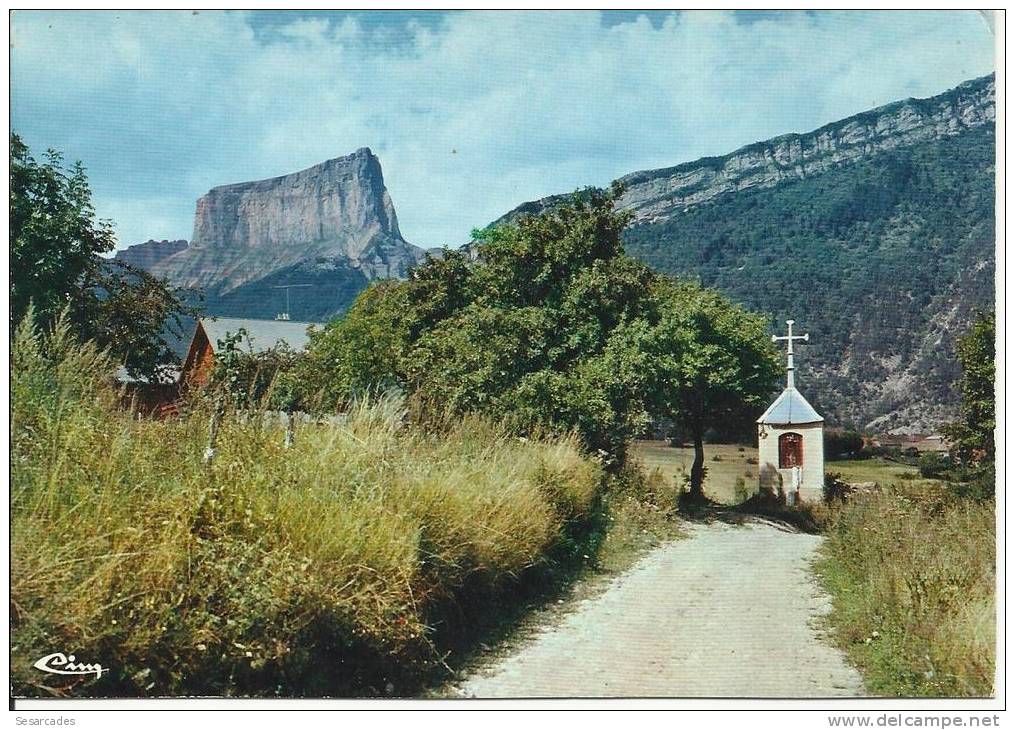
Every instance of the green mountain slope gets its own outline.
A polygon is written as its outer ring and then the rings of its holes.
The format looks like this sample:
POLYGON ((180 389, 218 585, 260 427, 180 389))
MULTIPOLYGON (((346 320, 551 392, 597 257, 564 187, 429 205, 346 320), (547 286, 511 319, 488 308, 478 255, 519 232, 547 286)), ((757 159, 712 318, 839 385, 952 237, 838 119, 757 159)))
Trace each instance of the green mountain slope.
POLYGON ((798 358, 801 388, 830 422, 879 430, 931 430, 950 417, 957 399, 954 342, 976 310, 993 307, 994 265, 994 137, 992 125, 968 129, 956 135, 890 150, 771 188, 728 193, 660 221, 636 223, 626 234, 627 250, 660 271, 694 277, 754 309, 771 313, 775 322, 792 317, 812 339, 798 358))

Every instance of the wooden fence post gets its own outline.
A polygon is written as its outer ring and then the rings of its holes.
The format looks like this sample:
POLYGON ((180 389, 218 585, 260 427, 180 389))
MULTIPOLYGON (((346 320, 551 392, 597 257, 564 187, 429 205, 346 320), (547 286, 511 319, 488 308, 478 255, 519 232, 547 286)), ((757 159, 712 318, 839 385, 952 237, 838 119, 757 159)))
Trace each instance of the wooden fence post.
POLYGON ((285 429, 284 443, 284 447, 288 449, 293 445, 294 437, 294 432, 292 414, 288 409, 283 412, 283 417, 285 429))
POLYGON ((218 399, 214 410, 210 420, 208 445, 205 450, 203 460, 204 465, 209 466, 215 457, 216 451, 216 443, 220 422, 224 409, 221 399, 218 399))

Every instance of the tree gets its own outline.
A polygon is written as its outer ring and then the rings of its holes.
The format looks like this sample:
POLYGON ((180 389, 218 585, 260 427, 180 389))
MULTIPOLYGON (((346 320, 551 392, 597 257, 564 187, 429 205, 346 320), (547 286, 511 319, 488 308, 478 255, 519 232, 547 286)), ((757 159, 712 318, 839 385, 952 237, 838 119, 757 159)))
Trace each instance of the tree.
POLYGON ((92 340, 107 349, 132 375, 158 381, 165 367, 176 359, 166 339, 182 336, 183 317, 196 314, 196 309, 181 304, 180 292, 148 273, 102 256, 116 247, 111 222, 95 220, 86 174, 80 162, 66 169, 58 152, 47 151, 44 162, 37 162, 17 135, 11 134, 10 244, 11 260, 11 328, 15 326, 32 306, 37 324, 48 327, 65 309, 76 335, 83 340, 92 340))
POLYGON ((467 304, 474 297, 471 291, 472 261, 469 252, 464 250, 450 250, 445 248, 438 256, 427 254, 424 263, 412 270, 405 292, 406 311, 402 314, 407 324, 406 336, 415 341, 423 332, 449 317, 467 304))
POLYGON ((320 369, 318 389, 334 403, 369 388, 402 387, 410 394, 417 418, 483 411, 520 431, 578 431, 589 449, 617 457, 645 418, 639 369, 629 366, 639 355, 632 338, 621 333, 641 315, 652 274, 647 268, 624 255, 620 236, 629 216, 613 209, 620 187, 609 190, 586 189, 561 206, 513 224, 476 232, 472 250, 450 251, 429 258, 412 272, 407 282, 382 284, 362 294, 348 314, 311 339, 307 366, 320 369))
MULTIPOLYGON (((511 224, 476 232, 472 251, 445 252, 417 266, 406 283, 381 285, 362 295, 344 319, 332 323, 310 342, 307 366, 319 370, 317 388, 339 402, 369 387, 399 386, 408 392, 415 418, 440 420, 476 410, 498 419, 519 432, 576 432, 590 452, 599 452, 608 463, 621 463, 629 440, 645 429, 652 411, 694 426, 699 448, 704 428, 751 410, 769 392, 777 365, 764 331, 764 321, 731 304, 715 292, 664 280, 624 253, 620 235, 631 217, 614 206, 623 189, 617 184, 608 191, 588 188, 559 206, 511 224)), ((702 459, 698 459, 696 487, 700 490, 702 459)))
POLYGON ((82 277, 99 267, 97 256, 116 247, 112 226, 108 221, 95 221, 85 170, 80 162, 65 169, 60 153, 48 150, 43 163, 35 162, 24 142, 14 133, 10 140, 11 156, 10 191, 11 310, 12 326, 20 321, 31 304, 42 321, 52 320, 72 299, 80 287, 82 277))
POLYGON ((184 336, 184 321, 199 314, 199 308, 183 304, 181 289, 171 287, 164 281, 145 271, 116 260, 102 259, 100 265, 82 275, 77 289, 72 292, 69 307, 70 319, 80 337, 93 340, 107 348, 131 375, 156 382, 164 379, 170 366, 178 362, 169 344, 170 338, 178 340, 184 336))
POLYGON ((962 366, 960 419, 944 430, 952 442, 955 455, 960 464, 973 473, 974 480, 980 484, 979 493, 994 494, 995 432, 995 353, 996 315, 992 312, 980 316, 956 345, 956 354, 962 366))
POLYGON ((430 411, 454 413, 482 410, 521 431, 578 432, 588 450, 601 452, 610 460, 621 461, 627 442, 646 421, 640 370, 626 366, 640 358, 634 339, 623 333, 644 313, 645 294, 654 276, 645 266, 624 255, 620 236, 630 217, 614 208, 622 188, 616 185, 608 191, 587 188, 560 206, 511 224, 475 233, 474 260, 423 264, 410 280, 409 302, 440 303, 422 307, 423 312, 443 311, 443 319, 419 319, 413 328, 418 332, 406 359, 406 382, 413 393, 430 411))
POLYGON ((303 406, 303 390, 295 374, 300 368, 304 356, 283 342, 269 349, 259 352, 254 351, 249 335, 243 327, 236 332, 228 334, 224 340, 219 341, 211 381, 212 388, 227 399, 235 408, 244 409, 263 407, 291 412, 303 406))
POLYGON ((306 402, 326 410, 334 410, 360 394, 403 387, 404 379, 402 362, 409 340, 410 307, 408 303, 408 283, 388 280, 373 283, 358 296, 347 313, 329 323, 321 330, 311 330, 306 355, 295 368, 306 402))
POLYGON ((652 294, 656 309, 656 323, 645 344, 651 348, 652 386, 652 408, 656 416, 670 419, 692 439, 695 453, 690 476, 690 497, 703 500, 704 436, 707 429, 729 430, 731 423, 748 422, 754 418, 772 391, 780 372, 779 359, 767 334, 765 318, 749 312, 727 300, 717 292, 694 283, 679 282, 660 276, 652 294))

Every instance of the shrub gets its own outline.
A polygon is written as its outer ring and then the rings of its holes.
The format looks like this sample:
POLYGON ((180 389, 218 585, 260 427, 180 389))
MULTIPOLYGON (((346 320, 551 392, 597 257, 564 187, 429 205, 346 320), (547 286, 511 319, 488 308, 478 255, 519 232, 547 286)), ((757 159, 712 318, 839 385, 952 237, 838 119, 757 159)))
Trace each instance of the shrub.
POLYGON ((849 484, 842 479, 840 474, 830 472, 825 474, 824 481, 824 498, 826 502, 841 501, 847 498, 850 491, 849 484))
POLYGON ((825 430, 824 435, 824 450, 826 459, 831 460, 854 458, 861 452, 864 444, 861 434, 849 431, 839 431, 825 430))
POLYGON ((931 452, 920 454, 917 464, 920 476, 924 478, 933 479, 943 478, 952 466, 952 462, 950 458, 943 454, 931 452))
POLYGON ((820 533, 827 517, 828 510, 823 504, 804 501, 799 501, 792 505, 787 505, 783 499, 769 491, 763 490, 749 495, 747 499, 732 507, 733 512, 767 517, 785 522, 801 531, 814 534, 820 533))
POLYGON ((734 491, 736 504, 745 502, 749 499, 750 495, 747 489, 745 481, 743 477, 739 477, 735 480, 734 491))
POLYGON ((115 409, 117 394, 109 381, 110 359, 90 345, 77 345, 62 326, 44 337, 28 322, 17 331, 12 354, 12 575, 12 690, 15 695, 363 695, 412 692, 425 675, 440 666, 448 624, 439 617, 510 603, 521 587, 559 568, 577 548, 595 515, 605 479, 599 463, 582 456, 575 437, 517 439, 484 420, 469 417, 437 436, 405 427, 404 407, 397 397, 355 403, 342 423, 302 423, 291 448, 284 448, 281 426, 266 413, 227 409, 221 418, 214 460, 203 465, 212 405, 195 397, 186 416, 174 421, 139 420, 115 409), (89 681, 39 674, 31 663, 60 648, 112 669, 100 679, 89 681))
POLYGON ((995 496, 996 483, 995 468, 993 463, 984 461, 971 467, 960 465, 954 468, 947 476, 952 481, 946 482, 946 486, 952 494, 958 497, 981 501, 991 499, 995 496))
POLYGON ((242 328, 236 333, 228 335, 224 341, 220 341, 212 374, 212 388, 236 407, 242 409, 265 407, 289 411, 308 406, 308 390, 298 384, 297 371, 302 365, 303 355, 293 350, 284 342, 262 352, 254 352, 247 332, 242 328))

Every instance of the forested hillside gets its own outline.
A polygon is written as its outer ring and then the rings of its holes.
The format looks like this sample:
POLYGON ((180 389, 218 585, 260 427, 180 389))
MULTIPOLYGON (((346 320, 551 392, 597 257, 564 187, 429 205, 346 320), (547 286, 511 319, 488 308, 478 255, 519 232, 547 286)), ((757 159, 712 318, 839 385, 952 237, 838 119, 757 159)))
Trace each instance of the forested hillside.
POLYGON ((975 310, 993 307, 994 265, 994 135, 992 125, 965 130, 958 135, 883 152, 873 157, 769 188, 724 195, 661 221, 637 223, 625 233, 626 250, 661 271, 698 278, 751 308, 771 313, 775 320, 795 318, 812 339, 798 359, 801 385, 817 408, 834 423, 884 430, 930 430, 949 418, 957 400, 954 337, 967 326, 975 310))

